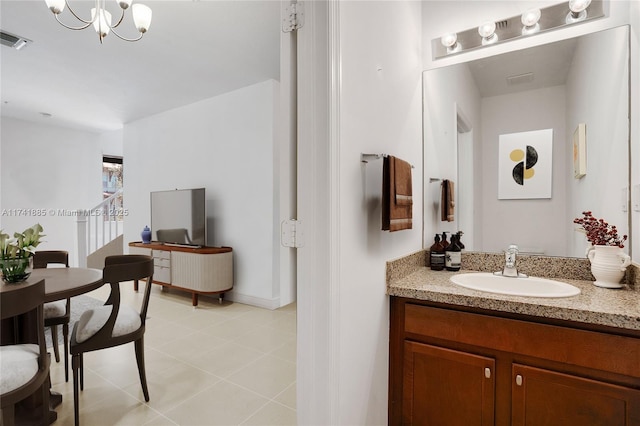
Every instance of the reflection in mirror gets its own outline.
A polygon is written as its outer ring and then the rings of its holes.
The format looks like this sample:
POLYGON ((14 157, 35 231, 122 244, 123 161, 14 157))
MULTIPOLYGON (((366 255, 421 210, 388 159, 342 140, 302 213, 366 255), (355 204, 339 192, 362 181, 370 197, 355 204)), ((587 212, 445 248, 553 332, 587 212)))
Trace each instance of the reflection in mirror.
POLYGON ((577 232, 573 220, 586 210, 618 227, 621 234, 629 234, 629 217, 626 205, 629 180, 629 68, 628 27, 624 26, 575 38, 424 72, 424 169, 425 201, 424 240, 427 247, 431 245, 435 233, 464 231, 463 241, 468 251, 499 252, 516 243, 521 251, 552 256, 584 257, 588 244, 583 233, 577 232), (551 198, 498 199, 498 142, 501 135, 539 130, 552 129, 551 198), (443 223, 439 214, 440 184, 429 178, 450 179, 456 183, 455 221, 443 223), (574 133, 581 123, 585 124, 586 172, 582 178, 574 177, 574 133))

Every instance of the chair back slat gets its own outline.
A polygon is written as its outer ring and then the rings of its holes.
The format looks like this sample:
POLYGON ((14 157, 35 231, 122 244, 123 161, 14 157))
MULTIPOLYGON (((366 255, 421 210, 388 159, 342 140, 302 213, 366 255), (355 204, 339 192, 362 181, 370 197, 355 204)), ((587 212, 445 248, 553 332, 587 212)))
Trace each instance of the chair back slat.
POLYGON ((0 297, 0 316, 2 319, 14 317, 24 313, 29 312, 43 304, 45 292, 44 280, 41 280, 34 284, 20 284, 13 287, 5 286, 0 297))
POLYGON ((43 268, 47 268, 51 264, 61 264, 69 268, 68 251, 58 250, 50 250, 48 251, 35 251, 33 258, 33 267, 38 269, 43 268))
POLYGON ((109 256, 105 258, 105 266, 103 270, 103 281, 106 283, 118 283, 124 281, 131 281, 149 277, 153 275, 153 258, 145 255, 119 255, 115 256, 109 256))

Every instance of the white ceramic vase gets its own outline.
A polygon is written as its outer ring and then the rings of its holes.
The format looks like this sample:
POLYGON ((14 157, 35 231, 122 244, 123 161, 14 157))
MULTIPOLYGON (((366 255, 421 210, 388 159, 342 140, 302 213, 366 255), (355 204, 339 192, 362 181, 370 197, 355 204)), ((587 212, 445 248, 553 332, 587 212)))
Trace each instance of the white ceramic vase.
POLYGON ((593 285, 606 288, 620 288, 624 286, 620 282, 625 274, 626 268, 630 263, 630 258, 621 248, 616 246, 596 245, 586 253, 591 263, 591 271, 596 280, 593 285))

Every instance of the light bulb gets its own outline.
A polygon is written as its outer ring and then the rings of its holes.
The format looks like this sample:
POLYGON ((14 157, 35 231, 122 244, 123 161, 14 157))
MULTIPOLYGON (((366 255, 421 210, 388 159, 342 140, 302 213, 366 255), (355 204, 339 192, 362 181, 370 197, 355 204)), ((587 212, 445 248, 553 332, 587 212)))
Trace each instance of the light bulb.
POLYGON ((134 4, 132 7, 133 17, 134 23, 136 27, 140 33, 145 33, 149 28, 151 22, 152 16, 152 10, 148 6, 141 4, 134 4))
POLYGON ((441 37, 441 44, 446 47, 450 47, 452 46, 456 43, 457 39, 457 34, 455 33, 447 33, 441 37))
POLYGON ((570 11, 566 17, 566 23, 573 23, 581 21, 587 18, 587 14, 586 10, 592 1, 590 0, 569 0, 569 7, 570 11))
POLYGON ((457 52, 461 50, 461 45, 457 41, 457 33, 446 33, 441 38, 441 44, 447 48, 447 53, 457 52))
POLYGON ((131 6, 132 0, 116 0, 116 1, 118 4, 123 10, 128 8, 131 6))
POLYGON ((522 34, 525 35, 531 34, 539 31, 540 27, 538 23, 541 16, 541 12, 540 9, 531 9, 524 12, 521 17, 521 21, 523 25, 522 34))
POLYGON ((478 28, 478 32, 482 39, 482 44, 485 45, 494 43, 498 40, 498 36, 495 33, 496 26, 495 22, 489 21, 484 21, 478 28))
POLYGON ((99 9, 98 15, 99 14, 98 18, 96 18, 96 9, 92 7, 91 12, 91 16, 93 23, 94 28, 96 32, 97 32, 101 39, 108 35, 110 28, 112 20, 111 14, 107 11, 103 9, 99 9))
POLYGON ((45 4, 46 3, 48 8, 55 14, 59 14, 64 10, 65 4, 65 0, 45 0, 45 4))

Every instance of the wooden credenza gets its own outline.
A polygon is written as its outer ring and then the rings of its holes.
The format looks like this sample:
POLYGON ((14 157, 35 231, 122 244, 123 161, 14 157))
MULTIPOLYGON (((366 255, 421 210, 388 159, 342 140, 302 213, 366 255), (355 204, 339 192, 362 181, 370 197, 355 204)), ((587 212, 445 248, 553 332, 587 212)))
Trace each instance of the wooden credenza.
MULTIPOLYGON (((154 272, 153 283, 192 293, 192 306, 198 306, 198 295, 203 294, 209 295, 218 294, 221 303, 225 292, 230 291, 233 287, 233 252, 231 247, 201 247, 197 248, 191 247, 168 245, 156 242, 146 244, 141 242, 129 242, 129 251, 133 254, 142 254, 152 256, 154 260, 154 272)), ((137 282, 135 286, 137 291, 137 282)))

